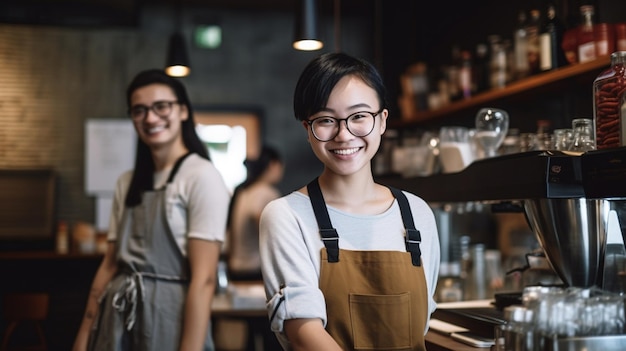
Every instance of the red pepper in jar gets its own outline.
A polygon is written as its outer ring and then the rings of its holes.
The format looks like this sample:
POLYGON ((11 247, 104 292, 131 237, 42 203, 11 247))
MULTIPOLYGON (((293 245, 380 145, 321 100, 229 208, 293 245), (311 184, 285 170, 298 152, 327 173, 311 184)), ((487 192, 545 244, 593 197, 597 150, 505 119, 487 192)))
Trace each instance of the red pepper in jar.
POLYGON ((594 98, 594 110, 596 141, 596 145, 597 149, 602 149, 625 146, 626 144, 626 51, 619 51, 611 54, 611 64, 610 68, 604 71, 595 79, 593 84, 594 98))

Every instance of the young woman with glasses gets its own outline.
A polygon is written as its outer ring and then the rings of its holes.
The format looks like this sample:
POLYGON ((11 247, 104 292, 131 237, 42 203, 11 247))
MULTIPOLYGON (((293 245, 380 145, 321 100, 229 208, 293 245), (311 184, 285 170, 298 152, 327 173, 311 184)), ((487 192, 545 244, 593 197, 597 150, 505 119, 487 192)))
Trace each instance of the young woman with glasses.
POLYGON ((292 350, 425 350, 424 335, 428 328, 428 320, 436 305, 433 297, 438 274, 440 254, 438 236, 434 215, 428 204, 415 195, 375 183, 370 163, 379 147, 389 114, 385 104, 385 88, 375 68, 367 62, 341 53, 328 53, 320 56, 309 63, 300 76, 294 94, 295 116, 306 130, 308 140, 314 153, 324 166, 322 173, 301 189, 268 204, 263 211, 260 224, 262 269, 267 296, 271 327, 276 334, 284 349, 292 350))
POLYGON ((109 229, 107 250, 93 281, 84 317, 73 350, 214 350, 210 322, 211 303, 215 289, 216 270, 221 244, 224 239, 230 194, 221 176, 209 159, 207 148, 196 134, 192 108, 185 89, 181 82, 168 76, 162 70, 147 70, 138 74, 127 88, 128 110, 138 137, 134 170, 124 173, 117 181, 109 229))

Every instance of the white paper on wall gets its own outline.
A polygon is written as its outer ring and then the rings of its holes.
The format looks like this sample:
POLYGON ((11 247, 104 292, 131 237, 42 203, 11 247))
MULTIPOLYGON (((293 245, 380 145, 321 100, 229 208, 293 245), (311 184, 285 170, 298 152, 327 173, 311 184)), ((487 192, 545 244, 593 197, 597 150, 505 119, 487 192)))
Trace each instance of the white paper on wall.
POLYGON ((101 193, 113 193, 117 179, 122 173, 133 168, 136 148, 136 135, 131 121, 127 119, 87 119, 85 127, 85 189, 88 195, 97 195, 101 193))

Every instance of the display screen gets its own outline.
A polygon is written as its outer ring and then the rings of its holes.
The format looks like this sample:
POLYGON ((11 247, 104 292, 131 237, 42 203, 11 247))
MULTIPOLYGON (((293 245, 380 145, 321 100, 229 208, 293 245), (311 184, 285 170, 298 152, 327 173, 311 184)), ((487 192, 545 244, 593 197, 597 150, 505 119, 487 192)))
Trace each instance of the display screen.
POLYGON ((53 171, 49 169, 35 170, 0 170, 0 247, 4 241, 20 240, 18 241, 52 239, 54 231, 55 185, 55 176, 53 171))

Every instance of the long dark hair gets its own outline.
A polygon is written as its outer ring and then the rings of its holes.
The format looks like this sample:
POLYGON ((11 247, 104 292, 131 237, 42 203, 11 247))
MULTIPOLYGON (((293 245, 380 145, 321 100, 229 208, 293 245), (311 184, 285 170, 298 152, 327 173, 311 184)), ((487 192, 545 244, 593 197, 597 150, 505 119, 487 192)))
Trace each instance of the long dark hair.
POLYGON ((229 205, 227 226, 231 229, 232 223, 232 215, 235 201, 240 192, 258 180, 268 168, 273 161, 282 162, 282 158, 279 152, 275 149, 269 146, 263 146, 257 158, 252 160, 247 158, 244 162, 247 170, 247 176, 246 180, 236 187, 233 192, 229 205))
MULTIPOLYGON (((195 122, 193 116, 193 110, 184 86, 178 79, 168 76, 162 69, 149 69, 141 72, 136 75, 129 85, 126 92, 127 105, 130 109, 131 101, 131 97, 135 90, 148 85, 155 84, 164 84, 171 88, 177 98, 179 104, 186 106, 188 113, 188 118, 182 122, 181 127, 182 138, 184 144, 189 151, 197 154, 206 159, 210 159, 206 145, 201 141, 196 132, 195 127, 195 122)), ((152 190, 154 186, 153 176, 155 171, 155 165, 149 147, 138 137, 134 169, 129 189, 124 203, 131 208, 141 203, 141 196, 144 191, 152 190)))
POLYGON ((343 53, 327 53, 319 56, 311 61, 305 68, 301 74, 295 89, 293 106, 296 119, 301 120, 306 120, 312 115, 322 110, 326 105, 333 88, 344 76, 353 75, 361 79, 366 84, 376 91, 380 105, 380 110, 386 108, 386 89, 381 77, 375 67, 370 63, 364 60, 347 55, 343 53))

